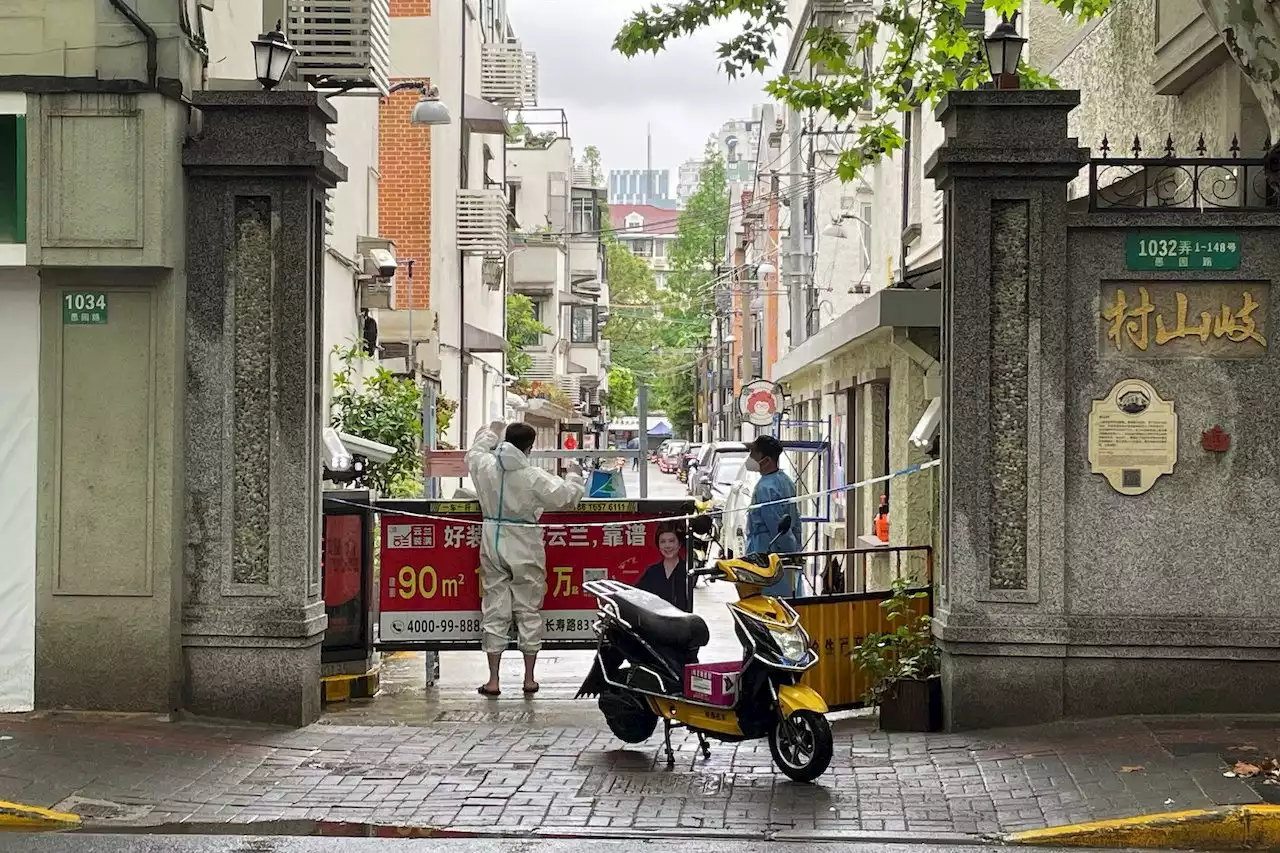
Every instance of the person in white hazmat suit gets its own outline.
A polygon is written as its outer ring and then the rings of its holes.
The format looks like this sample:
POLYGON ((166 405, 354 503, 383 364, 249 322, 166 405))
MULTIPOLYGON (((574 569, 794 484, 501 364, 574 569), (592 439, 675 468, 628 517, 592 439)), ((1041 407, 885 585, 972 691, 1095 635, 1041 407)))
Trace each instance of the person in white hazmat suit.
POLYGON ((496 421, 478 432, 465 459, 484 518, 480 557, 480 575, 482 587, 482 648, 488 655, 489 681, 477 689, 482 696, 500 696, 500 664, 514 621, 520 650, 524 656, 524 694, 531 695, 538 691, 535 675, 537 655, 541 648, 544 624, 541 611, 546 591, 546 560, 542 528, 526 526, 539 520, 544 511, 561 511, 575 507, 585 494, 581 465, 569 463, 567 476, 561 479, 530 463, 528 455, 536 440, 535 430, 527 424, 496 421))

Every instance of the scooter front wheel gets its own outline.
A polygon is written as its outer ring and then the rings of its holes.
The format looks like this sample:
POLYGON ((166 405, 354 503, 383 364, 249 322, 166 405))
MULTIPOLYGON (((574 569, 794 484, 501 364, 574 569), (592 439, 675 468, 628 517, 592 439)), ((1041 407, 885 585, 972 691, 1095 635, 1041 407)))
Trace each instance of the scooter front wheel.
POLYGON ((833 735, 829 723, 823 715, 808 711, 797 711, 788 718, 779 721, 769 734, 769 745, 774 762, 783 773, 794 781, 805 783, 812 782, 824 773, 830 765, 834 752, 833 735))

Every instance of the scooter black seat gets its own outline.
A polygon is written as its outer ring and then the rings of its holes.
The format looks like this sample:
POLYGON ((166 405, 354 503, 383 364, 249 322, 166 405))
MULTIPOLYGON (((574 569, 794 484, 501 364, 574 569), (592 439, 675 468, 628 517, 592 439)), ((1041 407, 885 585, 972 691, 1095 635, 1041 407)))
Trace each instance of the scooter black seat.
POLYGON ((701 616, 683 611, 656 595, 637 588, 630 588, 616 593, 612 598, 618 606, 619 615, 636 629, 638 633, 654 645, 667 648, 685 650, 696 650, 708 644, 710 638, 708 628, 701 616))

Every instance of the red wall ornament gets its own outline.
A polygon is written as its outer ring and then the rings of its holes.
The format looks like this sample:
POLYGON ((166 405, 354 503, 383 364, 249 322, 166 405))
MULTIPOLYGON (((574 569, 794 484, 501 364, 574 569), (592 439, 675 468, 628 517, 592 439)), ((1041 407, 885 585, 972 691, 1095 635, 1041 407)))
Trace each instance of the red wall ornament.
POLYGON ((1230 449, 1231 443, 1231 438, 1230 434, 1223 430, 1220 425, 1215 425, 1210 429, 1202 433, 1202 445, 1203 449, 1209 452, 1220 453, 1225 453, 1230 449))

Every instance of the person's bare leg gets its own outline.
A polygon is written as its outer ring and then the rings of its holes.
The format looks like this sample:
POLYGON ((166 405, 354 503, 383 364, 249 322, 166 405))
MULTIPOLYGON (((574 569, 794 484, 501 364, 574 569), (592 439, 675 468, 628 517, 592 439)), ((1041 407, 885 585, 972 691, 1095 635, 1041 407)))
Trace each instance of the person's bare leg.
POLYGON ((528 693, 536 692, 539 686, 535 678, 536 661, 538 656, 537 653, 529 654, 524 654, 524 691, 528 693))
POLYGON ((500 665, 502 657, 502 652, 490 653, 487 655, 489 674, 489 679, 483 688, 487 693, 496 694, 500 691, 500 665))

